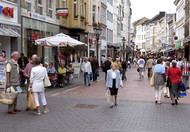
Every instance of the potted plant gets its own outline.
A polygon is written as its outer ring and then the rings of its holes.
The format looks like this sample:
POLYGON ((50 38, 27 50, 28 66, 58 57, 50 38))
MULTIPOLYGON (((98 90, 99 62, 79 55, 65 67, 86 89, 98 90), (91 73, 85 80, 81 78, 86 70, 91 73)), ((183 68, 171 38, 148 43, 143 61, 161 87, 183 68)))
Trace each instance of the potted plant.
POLYGON ((74 18, 78 18, 78 15, 75 15, 74 18))
POLYGON ((84 20, 85 17, 83 16, 81 16, 81 20, 84 20))

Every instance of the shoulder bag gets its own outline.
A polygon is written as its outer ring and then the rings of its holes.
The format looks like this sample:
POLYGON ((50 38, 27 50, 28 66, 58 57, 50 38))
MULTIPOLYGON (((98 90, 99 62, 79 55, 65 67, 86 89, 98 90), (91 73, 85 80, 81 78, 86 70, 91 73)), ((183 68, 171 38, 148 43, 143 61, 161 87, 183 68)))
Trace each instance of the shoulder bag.
POLYGON ((154 71, 150 80, 150 84, 153 88, 155 85, 155 68, 154 66, 154 71))

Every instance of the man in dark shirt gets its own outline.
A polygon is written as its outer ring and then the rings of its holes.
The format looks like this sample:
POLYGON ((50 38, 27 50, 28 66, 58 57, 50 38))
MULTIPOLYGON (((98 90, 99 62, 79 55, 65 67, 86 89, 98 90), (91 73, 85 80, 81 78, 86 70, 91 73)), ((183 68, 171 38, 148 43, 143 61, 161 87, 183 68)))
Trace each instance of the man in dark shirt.
POLYGON ((106 82, 107 72, 107 71, 111 69, 111 66, 112 58, 110 57, 107 58, 109 59, 104 62, 104 68, 105 76, 105 80, 106 82))
POLYGON ((97 81, 97 78, 99 67, 98 61, 96 60, 96 56, 94 56, 92 62, 91 60, 92 71, 93 77, 93 81, 97 81))
POLYGON ((122 63, 122 73, 123 71, 122 76, 122 80, 127 80, 126 76, 127 64, 125 58, 122 63))
POLYGON ((28 63, 28 61, 27 57, 24 56, 24 53, 21 53, 21 56, 18 61, 19 66, 22 72, 20 72, 21 84, 22 85, 24 85, 26 79, 24 75, 23 76, 23 71, 28 63))

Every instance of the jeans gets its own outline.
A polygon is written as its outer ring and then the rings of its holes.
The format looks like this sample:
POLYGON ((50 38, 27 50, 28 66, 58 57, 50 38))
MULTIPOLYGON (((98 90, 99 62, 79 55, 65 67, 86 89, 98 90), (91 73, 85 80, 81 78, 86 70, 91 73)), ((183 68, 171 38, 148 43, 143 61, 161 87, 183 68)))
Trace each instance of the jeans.
POLYGON ((144 78, 143 72, 144 70, 144 68, 142 67, 139 68, 140 72, 139 70, 139 75, 140 79, 144 78))
POLYGON ((40 94, 40 98, 43 106, 47 105, 47 103, 44 91, 42 92, 34 92, 34 95, 35 103, 37 107, 40 106, 38 97, 40 94))
POLYGON ((98 70, 96 69, 92 69, 93 79, 93 81, 96 81, 97 79, 98 70))
POLYGON ((123 69, 122 80, 128 79, 126 77, 126 69, 123 69))
POLYGON ((88 80, 88 84, 90 84, 90 74, 87 73, 89 72, 85 72, 84 75, 84 83, 86 86, 86 77, 88 80))

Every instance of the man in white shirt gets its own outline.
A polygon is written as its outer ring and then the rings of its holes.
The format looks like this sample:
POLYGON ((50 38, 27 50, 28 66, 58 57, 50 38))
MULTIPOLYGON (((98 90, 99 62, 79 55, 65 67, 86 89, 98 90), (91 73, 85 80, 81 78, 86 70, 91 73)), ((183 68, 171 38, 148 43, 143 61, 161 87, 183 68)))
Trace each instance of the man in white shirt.
POLYGON ((86 86, 86 77, 88 80, 88 86, 90 86, 90 75, 92 72, 91 63, 89 62, 87 57, 84 58, 84 63, 83 61, 81 69, 84 73, 84 83, 86 86))
POLYGON ((145 61, 142 56, 141 56, 137 63, 138 64, 139 72, 139 77, 140 79, 144 78, 143 74, 145 63, 145 61))

